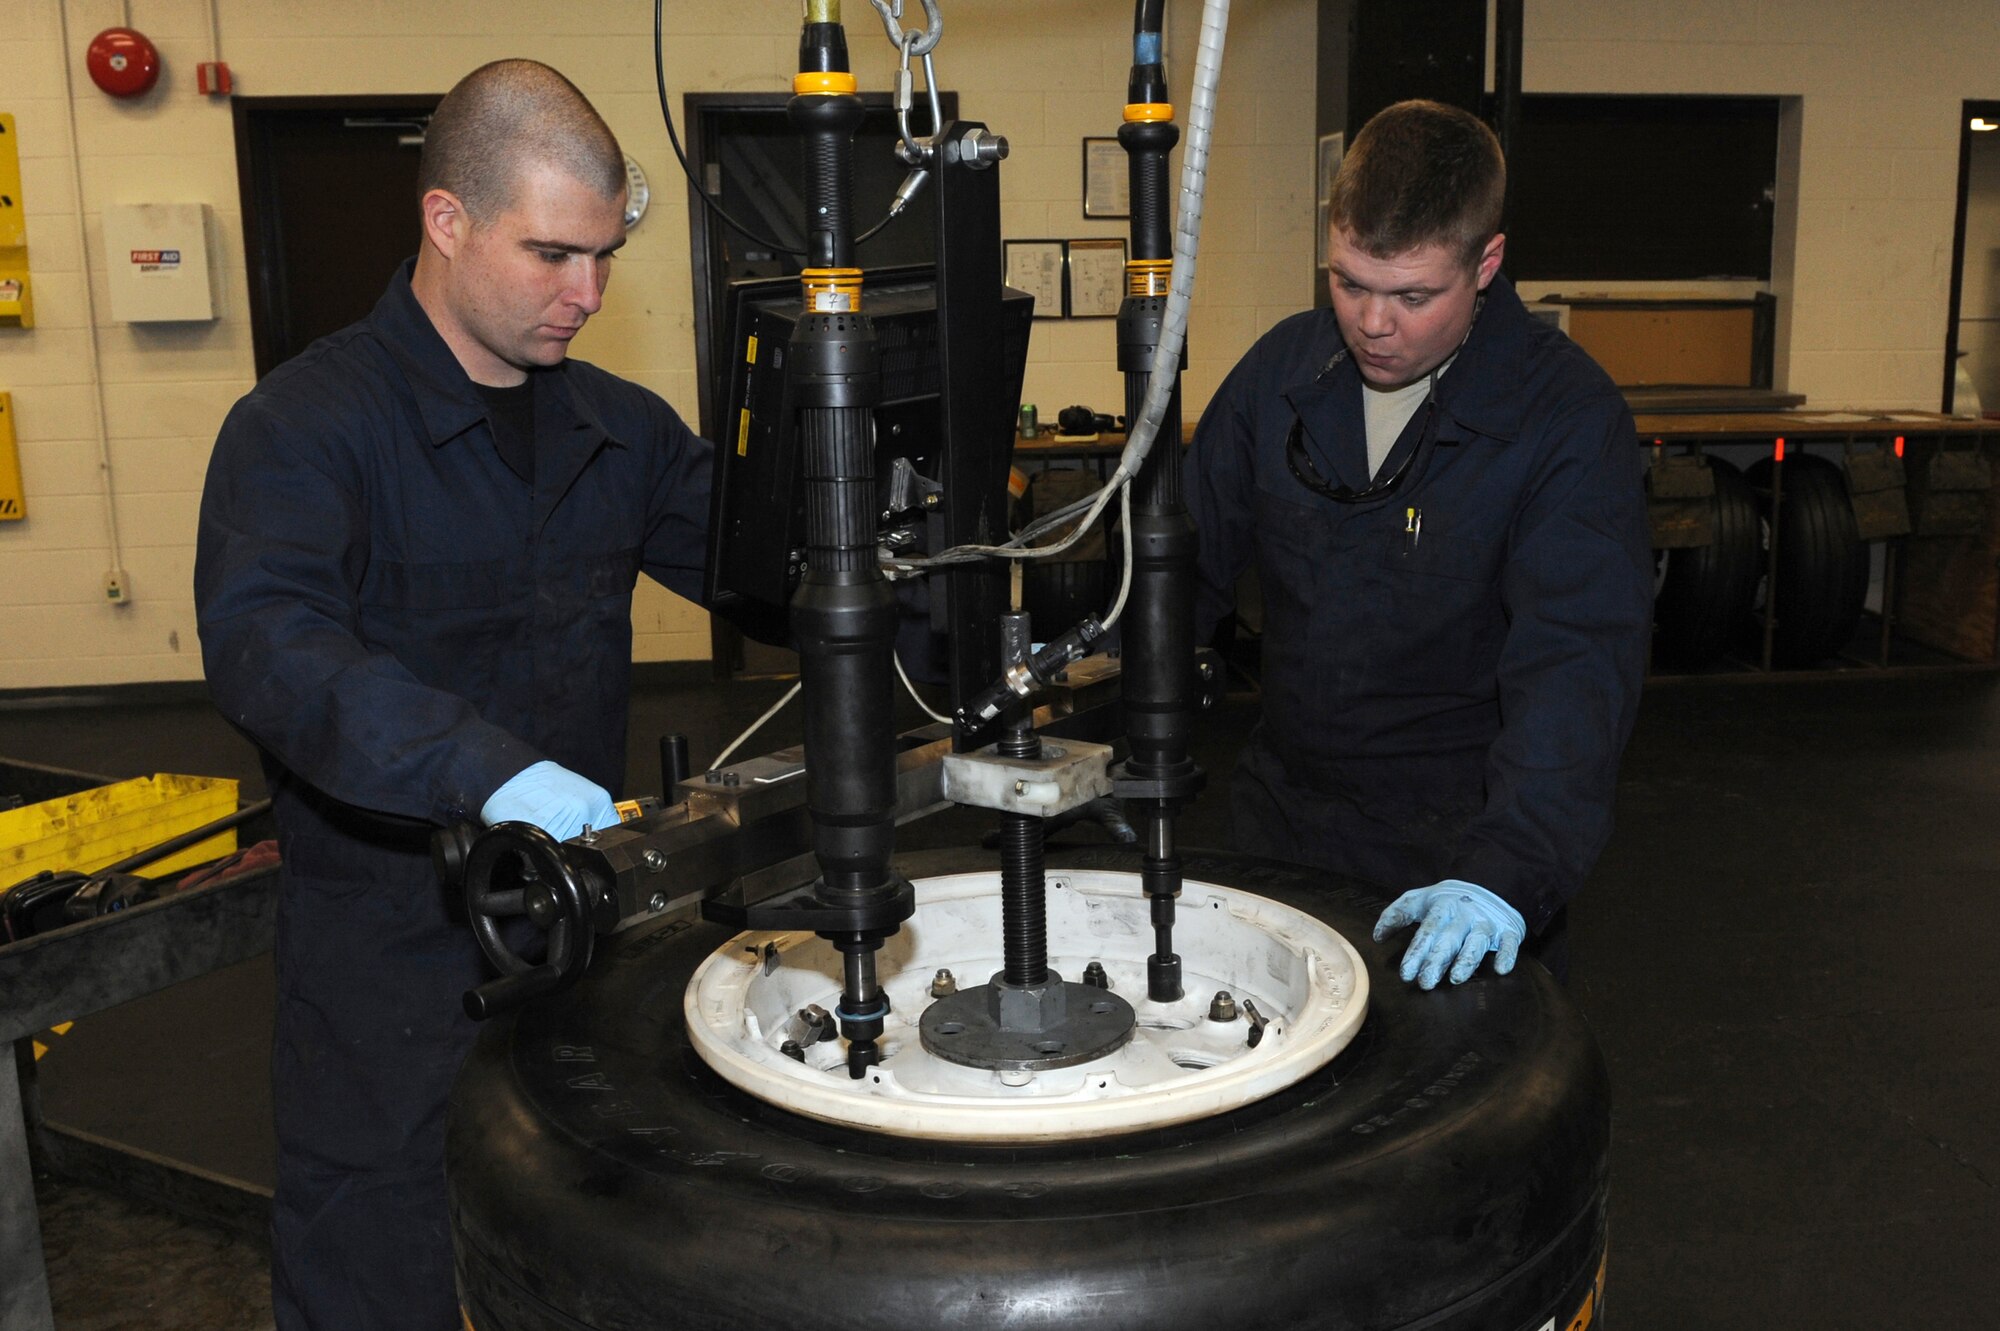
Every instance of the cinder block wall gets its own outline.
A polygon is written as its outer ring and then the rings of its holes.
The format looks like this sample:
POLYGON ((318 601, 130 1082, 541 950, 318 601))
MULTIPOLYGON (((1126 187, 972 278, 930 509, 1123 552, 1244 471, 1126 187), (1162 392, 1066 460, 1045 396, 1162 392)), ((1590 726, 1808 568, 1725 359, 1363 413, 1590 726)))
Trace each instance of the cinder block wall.
POLYGON ((1664 5, 1647 0, 1527 0, 1523 79, 1530 92, 1763 94, 1796 97, 1796 157, 1781 164, 1780 217, 1796 208, 1795 232, 1779 235, 1775 285, 1781 301, 1779 383, 1808 396, 1811 407, 1939 407, 1944 364, 1962 101, 2000 97, 2000 5, 1974 0, 1686 0, 1664 5))
MULTIPOLYGON (((0 108, 19 117, 38 327, 0 331, 0 388, 14 392, 31 517, 0 527, 0 689, 199 678, 191 596, 192 543, 199 490, 212 438, 228 406, 254 382, 232 124, 228 102, 195 93, 195 64, 210 57, 204 0, 131 0, 132 22, 160 45, 167 68, 157 89, 136 103, 113 103, 86 80, 81 53, 94 32, 122 21, 119 0, 67 0, 69 47, 61 44, 59 0, 10 0, 0 30, 0 108), (222 317, 211 325, 140 328, 108 321, 98 216, 105 203, 200 201, 214 206, 222 317), (91 279, 96 283, 113 504, 133 600, 106 606, 100 581, 111 560, 94 422, 96 402, 72 184, 80 168, 91 279), (60 61, 72 62, 78 143, 71 145, 60 61)), ((556 64, 588 93, 653 182, 656 203, 620 258, 606 308, 577 341, 574 353, 655 388, 693 419, 696 413, 685 195, 654 101, 647 0, 333 0, 218 0, 222 48, 244 96, 439 92, 490 58, 528 54, 556 64)), ((1202 403, 1262 326, 1310 302, 1313 77, 1310 0, 1264 0, 1235 6, 1187 394, 1202 403)), ((1115 132, 1123 99, 1132 6, 1124 0, 945 0, 946 36, 936 55, 942 82, 960 93, 962 110, 1010 137, 1014 154, 1002 170, 1006 235, 1021 237, 1121 235, 1123 226, 1081 218, 1080 139, 1115 132)), ((670 93, 785 88, 796 59, 797 0, 668 0, 670 93)), ((1110 321, 1038 322, 1025 394, 1049 415, 1071 401, 1120 409, 1110 321)), ((643 580, 635 609, 637 659, 701 659, 709 653, 706 614, 643 580)), ((894 56, 869 5, 851 0, 846 18, 864 87, 887 88, 894 56)), ((1201 5, 1173 0, 1170 45, 1178 88, 1188 87, 1201 5)))

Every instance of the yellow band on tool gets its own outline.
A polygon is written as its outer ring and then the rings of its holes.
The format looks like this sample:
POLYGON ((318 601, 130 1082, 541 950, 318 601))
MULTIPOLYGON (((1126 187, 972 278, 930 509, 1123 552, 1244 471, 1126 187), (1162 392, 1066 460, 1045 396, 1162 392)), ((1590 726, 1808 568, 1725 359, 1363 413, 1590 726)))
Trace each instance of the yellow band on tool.
POLYGON ((1151 122, 1170 121, 1173 117, 1173 109, 1170 103, 1137 103, 1124 106, 1123 119, 1127 122, 1151 122))
POLYGON ((862 301, 863 274, 861 268, 804 269, 801 274, 806 309, 819 312, 851 312, 860 310, 862 301))
POLYGON ((858 83, 853 73, 842 71, 814 71, 797 73, 792 80, 792 90, 795 95, 826 95, 853 94, 858 91, 858 83))
POLYGON ((1165 296, 1169 291, 1173 265, 1172 259, 1157 260, 1131 260, 1126 263, 1127 283, 1127 294, 1133 296, 1165 296))

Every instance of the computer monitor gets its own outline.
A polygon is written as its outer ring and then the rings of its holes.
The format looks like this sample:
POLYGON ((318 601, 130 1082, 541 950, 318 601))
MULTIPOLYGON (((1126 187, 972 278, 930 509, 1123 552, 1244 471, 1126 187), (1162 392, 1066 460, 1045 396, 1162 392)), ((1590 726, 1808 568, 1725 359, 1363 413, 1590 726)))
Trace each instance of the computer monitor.
MULTIPOLYGON (((730 387, 719 433, 713 493, 707 590, 711 604, 752 638, 778 645, 786 644, 788 602, 804 570, 805 516, 797 433, 798 410, 784 366, 790 335, 803 310, 799 279, 787 277, 732 282, 728 294, 730 387)), ((906 526, 913 515, 895 510, 889 491, 896 459, 907 459, 917 473, 934 481, 941 473, 940 380, 935 272, 929 265, 872 270, 864 278, 864 310, 872 319, 880 350, 882 396, 875 415, 878 512, 889 512, 888 527, 906 526)), ((1023 381, 1033 298, 1011 287, 1002 293, 1001 359, 991 370, 1000 379, 990 400, 1011 419, 1023 381)), ((987 438, 1011 438, 1005 421, 987 438)))

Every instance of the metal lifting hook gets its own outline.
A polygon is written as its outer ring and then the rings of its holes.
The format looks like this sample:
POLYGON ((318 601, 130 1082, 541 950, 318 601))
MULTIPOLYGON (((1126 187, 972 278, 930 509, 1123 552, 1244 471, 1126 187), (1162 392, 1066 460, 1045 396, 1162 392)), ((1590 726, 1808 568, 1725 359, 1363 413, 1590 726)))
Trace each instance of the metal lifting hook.
POLYGON ((901 22, 904 0, 869 0, 880 15, 890 40, 900 52, 894 99, 900 138, 896 151, 900 159, 913 170, 891 206, 891 217, 900 213, 927 178, 926 166, 932 161, 943 125, 937 81, 931 54, 942 36, 943 18, 936 0, 921 0, 929 23, 927 29, 902 29, 901 22), (931 118, 931 135, 918 137, 911 127, 910 114, 913 104, 911 62, 913 57, 921 59, 931 118))
POLYGON ((936 0, 921 0, 927 21, 927 28, 920 32, 916 30, 904 31, 901 25, 904 0, 869 0, 881 17, 890 42, 909 56, 925 57, 936 47, 942 35, 943 19, 936 0))

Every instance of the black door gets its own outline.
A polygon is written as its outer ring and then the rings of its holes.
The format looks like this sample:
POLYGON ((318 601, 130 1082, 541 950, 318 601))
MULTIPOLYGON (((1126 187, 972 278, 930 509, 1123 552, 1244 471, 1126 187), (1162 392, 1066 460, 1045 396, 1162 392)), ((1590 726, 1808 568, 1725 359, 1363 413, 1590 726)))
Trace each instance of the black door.
POLYGON ((440 95, 417 94, 403 97, 236 98, 234 111, 256 367, 259 378, 319 338, 358 320, 371 310, 397 265, 417 252, 419 237, 416 182, 422 131, 440 95))

